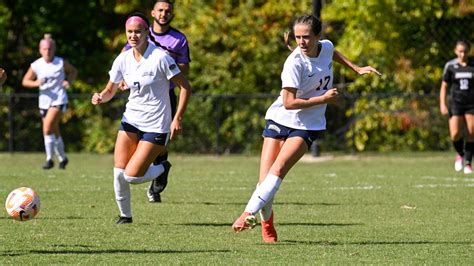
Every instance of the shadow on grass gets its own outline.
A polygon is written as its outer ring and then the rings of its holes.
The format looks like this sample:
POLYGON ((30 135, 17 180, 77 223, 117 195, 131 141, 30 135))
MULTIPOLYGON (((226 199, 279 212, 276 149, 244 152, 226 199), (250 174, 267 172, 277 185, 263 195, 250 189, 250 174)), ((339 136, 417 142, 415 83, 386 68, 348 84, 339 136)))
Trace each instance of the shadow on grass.
MULTIPOLYGON (((281 226, 316 226, 320 227, 337 226, 351 226, 364 225, 360 223, 275 223, 276 226, 280 225, 281 226)), ((230 223, 178 223, 180 224, 175 224, 173 225, 184 226, 194 226, 213 227, 230 227, 233 225, 230 223)))
POLYGON ((46 255, 51 254, 51 255, 66 254, 176 254, 209 253, 227 253, 232 251, 230 250, 142 250, 120 249, 109 249, 99 250, 101 249, 93 250, 89 249, 85 250, 73 249, 62 249, 60 250, 38 250, 20 251, 16 251, 10 250, 1 252, 0 257, 8 257, 23 256, 35 254, 42 254, 46 255))
MULTIPOLYGON (((172 204, 176 204, 183 205, 181 204, 198 205, 226 205, 241 206, 245 206, 247 202, 184 202, 171 201, 166 203, 172 204)), ((332 203, 327 203, 323 202, 319 203, 296 202, 275 202, 274 205, 284 205, 305 206, 337 206, 342 204, 332 203)))
POLYGON ((282 240, 276 244, 283 245, 320 245, 327 246, 350 245, 407 245, 444 245, 448 244, 453 245, 470 245, 474 244, 474 242, 464 241, 409 241, 411 240, 403 241, 372 241, 350 242, 324 241, 310 241, 288 240, 282 240))

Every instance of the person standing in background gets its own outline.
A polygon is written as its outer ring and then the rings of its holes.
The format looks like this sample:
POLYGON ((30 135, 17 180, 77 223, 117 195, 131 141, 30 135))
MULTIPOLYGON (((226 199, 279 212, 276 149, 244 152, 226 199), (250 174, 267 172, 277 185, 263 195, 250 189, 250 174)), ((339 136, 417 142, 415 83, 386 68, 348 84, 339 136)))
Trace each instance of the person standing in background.
POLYGON ((470 174, 473 172, 472 167, 472 157, 474 150, 474 61, 468 57, 470 49, 470 44, 466 41, 457 41, 454 50, 456 58, 447 62, 444 68, 440 90, 440 110, 442 114, 449 116, 449 129, 450 135, 456 154, 454 166, 455 171, 462 171, 466 174, 470 174), (465 130, 467 136, 462 137, 465 130))

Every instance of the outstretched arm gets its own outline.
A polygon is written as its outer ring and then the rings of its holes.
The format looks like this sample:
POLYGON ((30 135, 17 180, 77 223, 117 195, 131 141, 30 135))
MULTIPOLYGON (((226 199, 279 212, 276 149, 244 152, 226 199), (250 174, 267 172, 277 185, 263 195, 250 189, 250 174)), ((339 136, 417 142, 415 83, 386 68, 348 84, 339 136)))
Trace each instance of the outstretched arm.
POLYGON ((333 57, 335 61, 340 63, 343 65, 348 67, 360 75, 375 73, 378 75, 382 75, 381 73, 374 68, 370 66, 359 67, 353 63, 348 59, 341 53, 336 50, 334 50, 333 57))

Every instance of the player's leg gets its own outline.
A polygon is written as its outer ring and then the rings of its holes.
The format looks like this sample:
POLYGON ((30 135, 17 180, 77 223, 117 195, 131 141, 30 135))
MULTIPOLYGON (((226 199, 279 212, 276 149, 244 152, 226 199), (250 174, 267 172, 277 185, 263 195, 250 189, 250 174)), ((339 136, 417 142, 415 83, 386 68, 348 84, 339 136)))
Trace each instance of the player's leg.
POLYGON ((166 148, 166 144, 170 134, 162 133, 154 133, 140 132, 140 140, 136 150, 127 164, 125 174, 125 179, 130 183, 136 184, 150 181, 156 179, 165 172, 168 171, 171 165, 168 161, 164 161, 160 164, 154 164, 153 162, 158 154, 162 153, 166 148))
POLYGON ((51 169, 54 165, 53 160, 53 156, 55 148, 56 137, 54 133, 54 125, 58 118, 57 118, 60 112, 58 108, 52 107, 46 110, 41 110, 42 118, 42 126, 46 156, 46 161, 44 165, 43 164, 43 169, 51 169))
POLYGON ((470 174, 473 172, 472 167, 472 158, 474 151, 474 114, 466 113, 464 117, 465 117, 466 127, 467 131, 466 133, 465 154, 465 162, 464 173, 466 174, 470 174))
MULTIPOLYGON (((147 192, 147 196, 150 203, 157 203, 161 202, 161 192, 163 192, 167 185, 168 181, 169 172, 170 168, 169 168, 155 180, 152 181, 147 192)), ((170 89, 169 92, 170 103, 171 107, 172 116, 173 118, 176 112, 177 102, 177 97, 175 93, 174 89, 170 89)), ((165 148, 156 158, 153 163, 156 165, 162 164, 160 163, 167 161, 169 162, 168 157, 168 151, 165 146, 165 148)))
MULTIPOLYGON (((261 155, 260 165, 259 180, 259 184, 257 184, 257 188, 260 185, 268 174, 270 169, 272 165, 275 161, 285 141, 281 139, 264 138, 261 155)), ((265 206, 263 206, 259 212, 261 220, 262 233, 262 237, 265 242, 270 243, 277 241, 277 233, 273 223, 273 219, 274 215, 273 210, 273 205, 274 197, 272 197, 265 206)))
POLYGON ((250 216, 261 210, 275 195, 284 177, 294 164, 308 151, 308 146, 302 137, 293 137, 287 139, 284 143, 275 161, 270 168, 269 172, 265 178, 253 193, 246 207, 244 212, 234 224, 233 227, 235 231, 241 231, 246 229, 253 228, 254 224, 255 218, 250 216), (246 216, 243 220, 242 217, 246 216))
POLYGON ((120 213, 119 218, 116 223, 118 224, 131 223, 132 221, 131 201, 130 184, 125 179, 124 174, 126 166, 136 149, 139 141, 138 134, 125 131, 122 127, 118 132, 114 150, 114 189, 116 202, 120 213))
POLYGON ((463 158, 465 154, 464 147, 465 145, 463 137, 463 130, 465 127, 465 121, 463 116, 459 115, 452 115, 449 119, 449 125, 450 137, 452 141, 454 148, 456 152, 455 164, 454 165, 455 171, 461 171, 463 168, 463 158))
POLYGON ((68 105, 62 105, 57 107, 60 111, 57 116, 54 120, 53 127, 53 131, 55 135, 56 139, 55 144, 55 152, 58 158, 59 162, 59 168, 64 170, 69 161, 65 153, 64 143, 60 132, 60 126, 62 115, 66 110, 67 106, 68 105))

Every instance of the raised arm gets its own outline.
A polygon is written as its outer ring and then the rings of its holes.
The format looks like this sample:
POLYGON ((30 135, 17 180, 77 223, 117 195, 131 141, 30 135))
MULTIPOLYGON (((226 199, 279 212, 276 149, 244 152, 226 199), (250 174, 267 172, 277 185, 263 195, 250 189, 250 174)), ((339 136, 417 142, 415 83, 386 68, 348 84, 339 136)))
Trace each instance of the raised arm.
POLYGON ((378 75, 382 75, 381 73, 371 66, 367 66, 361 67, 353 63, 341 53, 339 51, 335 50, 334 49, 333 57, 334 61, 338 62, 347 67, 348 67, 360 75, 368 74, 371 73, 375 73, 378 75))

